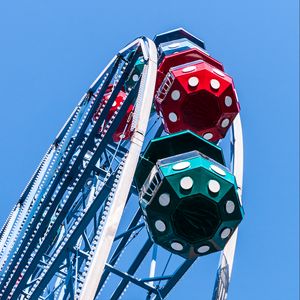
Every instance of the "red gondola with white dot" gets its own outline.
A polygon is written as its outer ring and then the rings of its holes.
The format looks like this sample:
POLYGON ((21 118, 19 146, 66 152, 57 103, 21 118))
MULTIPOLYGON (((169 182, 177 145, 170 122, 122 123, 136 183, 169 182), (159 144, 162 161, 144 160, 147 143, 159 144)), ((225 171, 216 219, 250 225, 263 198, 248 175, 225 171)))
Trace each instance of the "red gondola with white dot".
POLYGON ((165 43, 163 34, 158 36, 160 53, 160 63, 158 67, 158 73, 156 85, 155 106, 157 111, 163 120, 165 132, 172 133, 184 130, 190 130, 202 136, 210 141, 216 142, 224 138, 233 121, 240 109, 233 81, 231 77, 225 72, 222 64, 213 58, 199 45, 202 41, 198 40, 198 45, 191 39, 191 35, 182 29, 172 31, 178 33, 178 39, 172 42, 165 43), (187 38, 181 38, 186 34, 187 38))

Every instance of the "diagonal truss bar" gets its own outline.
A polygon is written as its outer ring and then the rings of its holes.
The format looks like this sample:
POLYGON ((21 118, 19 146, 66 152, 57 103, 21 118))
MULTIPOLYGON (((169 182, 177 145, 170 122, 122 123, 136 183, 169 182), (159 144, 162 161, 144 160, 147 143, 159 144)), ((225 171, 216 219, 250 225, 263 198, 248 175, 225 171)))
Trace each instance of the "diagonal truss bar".
MULTIPOLYGON (((122 253, 122 249, 124 249, 127 243, 130 238, 130 234, 126 235, 124 235, 113 253, 109 262, 110 265, 115 265, 119 258, 122 253)), ((128 227, 127 232, 129 231, 137 225, 139 220, 140 220, 142 214, 140 209, 139 208, 128 227)), ((97 289, 96 295, 97 295, 104 284, 109 275, 109 270, 105 269, 102 276, 98 286, 97 289)))
MULTIPOLYGON (((45 252, 49 245, 49 243, 54 237, 60 225, 65 217, 65 215, 69 210, 75 198, 78 193, 89 175, 89 170, 95 165, 96 161, 100 155, 100 153, 104 151, 106 143, 110 138, 111 134, 117 127, 121 121, 121 117, 115 119, 115 121, 109 129, 106 134, 103 138, 101 144, 89 162, 84 172, 77 183, 64 206, 63 209, 56 219, 55 222, 48 233, 34 258, 31 263, 31 268, 34 268, 38 261, 40 256, 45 252)), ((31 275, 31 270, 24 274, 24 275, 21 281, 18 285, 14 293, 17 294, 21 290, 27 279, 31 275)), ((125 101, 121 109, 126 111, 130 104, 131 103, 130 98, 133 100, 134 90, 132 92, 132 96, 128 98, 128 102, 125 101)), ((62 188, 60 194, 59 192, 56 197, 58 201, 64 192, 65 189, 62 188)), ((53 213, 48 212, 47 216, 51 217, 54 212, 54 208, 56 207, 52 206, 53 213)), ((88 139, 92 139, 93 137, 91 134, 88 139)), ((75 163, 72 169, 74 169, 76 165, 75 163)), ((78 155, 77 160, 80 159, 78 155)), ((67 187, 67 182, 65 186, 67 187)))
POLYGON ((85 228, 90 221, 93 216, 95 210, 100 207, 104 200, 106 199, 110 192, 110 187, 114 180, 114 176, 111 176, 108 180, 104 187, 97 196, 91 204, 87 212, 82 218, 80 222, 76 228, 72 233, 63 247, 49 268, 48 268, 46 276, 43 277, 39 284, 35 289, 31 296, 31 299, 37 299, 40 294, 42 293, 48 282, 53 276, 57 271, 59 267, 65 258, 65 253, 67 250, 72 248, 82 233, 82 229, 85 228))
MULTIPOLYGON (((3 294, 3 297, 7 296, 7 294, 16 280, 18 275, 24 266, 30 254, 37 243, 40 236, 43 236, 43 232, 47 227, 40 226, 37 230, 32 242, 30 244, 23 259, 24 263, 20 263, 16 270, 20 269, 20 271, 16 271, 11 282, 8 286, 3 294)), ((123 74, 114 91, 108 101, 106 106, 103 110, 101 115, 101 117, 103 113, 105 118, 109 111, 109 106, 114 101, 113 94, 117 95, 116 89, 119 88, 120 89, 126 78, 133 66, 138 57, 138 51, 135 55, 132 61, 127 66, 123 74)), ((101 120, 100 117, 98 121, 97 121, 82 150, 79 154, 71 169, 70 174, 74 173, 77 169, 86 151, 88 150, 89 146, 93 141, 93 137, 100 125, 101 120)), ((114 131, 118 125, 115 121, 109 129, 108 129, 107 133, 102 140, 101 146, 102 150, 109 140, 111 134, 109 133, 114 131)), ((137 91, 135 88, 128 96, 121 108, 121 110, 125 110, 129 106, 131 102, 134 98, 137 91)), ((69 184, 68 180, 66 180, 58 193, 55 198, 56 204, 58 202, 69 184)), ((57 204, 52 206, 48 210, 47 214, 44 218, 44 223, 48 224, 50 219, 53 214, 57 204)), ((48 199, 54 191, 56 185, 52 185, 52 189, 48 194, 48 199)), ((71 158, 71 153, 70 151, 65 161, 66 165, 71 158)), ((108 76, 106 81, 107 85, 113 76, 113 70, 110 76, 108 76)), ((33 229, 36 227, 34 225, 40 220, 36 217, 31 228, 33 229)), ((94 111, 98 107, 94 107, 89 113, 92 117, 94 111)), ((105 84, 100 92, 100 94, 104 94, 105 90, 105 84)), ((44 207, 48 204, 47 197, 43 204, 44 207)), ((89 166, 92 166, 91 161, 96 159, 95 156, 90 160, 89 166)), ((20 283, 17 288, 18 291, 21 288, 22 284, 20 283)), ((116 62, 113 69, 116 70, 118 66, 116 62)), ((81 127, 82 132, 81 135, 83 135, 85 128, 81 127)), ((42 207, 39 211, 40 213, 44 211, 42 207)), ((90 118, 86 119, 87 126, 90 118)), ((59 180, 59 177, 56 178, 57 184, 59 180)), ((80 186, 78 181, 77 188, 81 187, 80 186)), ((73 148, 77 144, 72 144, 73 148)), ((27 233, 27 238, 31 237, 27 233)), ((2 281, 5 283, 5 280, 2 281)))
MULTIPOLYGON (((160 296, 164 299, 172 289, 182 277, 195 261, 197 259, 190 259, 192 260, 187 260, 182 263, 181 265, 175 272, 172 276, 167 282, 164 287, 160 289, 160 296)), ((159 296, 157 296, 153 299, 156 300, 160 300, 159 296)))
POLYGON ((114 241, 116 241, 124 237, 125 236, 130 236, 132 232, 136 231, 136 230, 141 228, 145 226, 145 223, 141 223, 139 224, 134 227, 133 227, 125 232, 122 233, 115 237, 114 241))
POLYGON ((134 284, 148 291, 156 294, 157 292, 157 290, 148 284, 147 284, 139 279, 138 279, 131 275, 127 273, 123 272, 108 264, 106 264, 106 270, 107 268, 110 272, 115 274, 121 277, 125 280, 134 284))
MULTIPOLYGON (((148 239, 143 246, 139 252, 126 273, 130 275, 134 275, 141 263, 144 259, 147 254, 151 248, 153 244, 153 242, 149 239, 148 239)), ((129 280, 124 278, 120 283, 111 297, 110 300, 115 300, 119 299, 119 298, 128 284, 129 282, 129 280)))
MULTIPOLYGON (((61 178, 58 175, 54 180, 40 209, 36 212, 36 216, 31 224, 25 224, 24 227, 29 231, 24 237, 22 243, 12 259, 11 260, 11 266, 16 265, 18 260, 27 244, 32 232, 37 228, 37 224, 40 220, 40 218, 49 202, 51 196, 54 192, 61 178)), ((80 129, 72 146, 66 158, 64 163, 61 167, 61 171, 64 171, 67 167, 70 160, 76 149, 79 144, 79 140, 83 135, 89 123, 90 118, 86 118, 85 122, 80 129)), ((40 227, 38 232, 35 235, 31 243, 28 248, 27 252, 32 252, 34 245, 38 242, 39 237, 43 235, 41 231, 43 228, 40 227)), ((107 77, 104 87, 105 89, 105 85, 109 86, 108 85, 118 67, 118 63, 116 62, 113 67, 110 76, 107 77)), ((7 282, 10 272, 7 273, 2 282, 0 289, 2 289, 4 284, 7 282)), ((100 93, 103 98, 104 92, 104 88, 100 93)), ((93 113, 93 109, 90 112, 91 117, 93 113)), ((22 268, 22 264, 18 265, 22 268)), ((96 107, 94 107, 94 110, 96 110, 96 107)), ((98 95, 100 100, 100 95, 98 95)), ((11 287, 6 288, 10 289, 11 287)))

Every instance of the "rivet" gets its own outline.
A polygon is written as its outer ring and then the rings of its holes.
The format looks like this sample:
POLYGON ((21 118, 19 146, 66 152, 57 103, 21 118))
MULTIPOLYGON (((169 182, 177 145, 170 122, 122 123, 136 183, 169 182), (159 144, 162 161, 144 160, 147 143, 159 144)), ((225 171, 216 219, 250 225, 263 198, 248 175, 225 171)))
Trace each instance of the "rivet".
POLYGON ((132 78, 133 80, 133 81, 137 82, 139 80, 139 76, 136 74, 134 74, 132 78))
POLYGON ((172 249, 177 250, 175 251, 179 251, 183 250, 183 245, 181 243, 177 242, 172 242, 171 245, 172 249))
POLYGON ((187 176, 185 177, 183 177, 180 181, 180 185, 182 189, 186 190, 190 190, 192 188, 193 184, 193 179, 191 177, 187 176))
POLYGON ((176 122, 178 118, 177 117, 176 113, 172 112, 170 113, 169 114, 169 120, 172 122, 176 122))
POLYGON ((159 199, 159 203, 161 206, 165 206, 169 205, 170 201, 170 195, 168 193, 164 193, 160 195, 158 201, 159 199))
POLYGON ((158 220, 155 222, 155 226, 158 231, 163 232, 166 230, 166 226, 164 222, 162 220, 158 220))
POLYGON ((226 175, 226 172, 224 170, 219 167, 215 165, 211 165, 211 169, 218 174, 224 176, 226 175))
POLYGON ((213 72, 222 77, 225 77, 225 75, 221 70, 214 68, 213 67, 213 72))
POLYGON ((204 134, 203 138, 204 137, 207 141, 208 140, 212 139, 213 135, 214 134, 207 132, 209 133, 204 134))
POLYGON ((233 201, 229 200, 226 202, 225 210, 226 208, 226 212, 230 214, 234 212, 235 208, 235 205, 233 201))
POLYGON ((196 70, 196 67, 194 66, 189 66, 187 67, 186 67, 183 69, 182 70, 183 73, 186 73, 196 70))
POLYGON ((176 171, 185 169, 189 167, 190 166, 190 162, 186 161, 182 161, 184 162, 180 162, 174 165, 173 165, 172 169, 176 171))
POLYGON ((228 108, 229 107, 232 105, 232 98, 230 96, 226 96, 225 99, 225 104, 228 108))
POLYGON ((199 247, 197 250, 198 253, 202 254, 208 252, 210 249, 210 247, 206 245, 202 245, 204 246, 199 247))
POLYGON ((229 124, 230 120, 227 118, 223 119, 223 121, 221 122, 221 126, 222 128, 226 128, 229 124))
POLYGON ((199 83, 199 79, 196 77, 190 77, 188 81, 189 86, 192 87, 196 87, 199 83))
POLYGON ((217 90, 220 88, 220 82, 218 80, 214 79, 213 78, 210 82, 210 84, 212 88, 212 89, 217 90))
POLYGON ((180 91, 178 90, 174 90, 173 92, 172 90, 171 96, 172 100, 177 101, 180 97, 180 91))
POLYGON ((221 234, 221 238, 223 239, 227 238, 230 234, 231 233, 231 229, 230 228, 226 228, 222 230, 221 234))
POLYGON ((220 190, 220 183, 217 181, 213 179, 211 179, 210 181, 209 179, 208 186, 209 190, 213 193, 215 194, 219 192, 220 190))

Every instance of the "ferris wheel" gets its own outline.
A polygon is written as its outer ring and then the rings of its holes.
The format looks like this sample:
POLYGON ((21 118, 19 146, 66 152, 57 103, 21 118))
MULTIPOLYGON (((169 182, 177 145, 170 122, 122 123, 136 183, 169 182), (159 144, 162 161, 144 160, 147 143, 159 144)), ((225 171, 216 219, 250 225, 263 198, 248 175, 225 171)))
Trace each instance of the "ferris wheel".
POLYGON ((232 79, 224 70, 223 65, 208 54, 203 42, 185 30, 180 28, 156 36, 153 41, 142 36, 129 44, 114 57, 86 92, 54 140, 3 226, 0 233, 0 299, 81 299, 125 299, 131 290, 144 295, 144 299, 164 299, 194 263, 200 263, 197 258, 220 251, 220 261, 217 270, 213 299, 226 300, 231 276, 239 224, 244 214, 242 205, 243 145, 239 103, 232 79))

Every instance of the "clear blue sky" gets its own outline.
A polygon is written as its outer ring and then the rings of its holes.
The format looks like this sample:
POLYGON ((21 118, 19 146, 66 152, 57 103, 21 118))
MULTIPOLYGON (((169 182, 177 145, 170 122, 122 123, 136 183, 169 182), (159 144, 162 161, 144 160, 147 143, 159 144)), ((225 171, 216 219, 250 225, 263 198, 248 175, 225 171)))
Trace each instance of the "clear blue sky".
MULTIPOLYGON (((236 1, 145 1, 43 1, 30 0, 26 1, 0 1, 0 138, 0 222, 1 226, 47 148, 75 105, 102 68, 117 51, 134 38, 141 35, 152 37, 158 33, 182 26, 205 41, 208 50, 212 56, 224 63, 226 71, 233 76, 241 104, 245 143, 244 203, 246 215, 241 226, 229 300, 267 299, 278 300, 296 300, 299 296, 299 26, 299 5, 297 0, 236 1)), ((210 299, 215 271, 208 257, 196 263, 168 299, 178 300, 189 294, 185 299, 210 299)))

